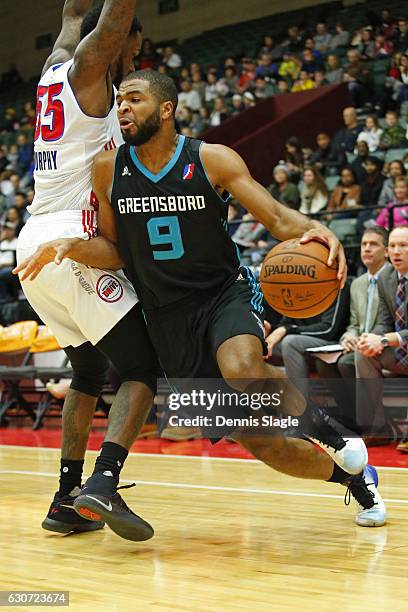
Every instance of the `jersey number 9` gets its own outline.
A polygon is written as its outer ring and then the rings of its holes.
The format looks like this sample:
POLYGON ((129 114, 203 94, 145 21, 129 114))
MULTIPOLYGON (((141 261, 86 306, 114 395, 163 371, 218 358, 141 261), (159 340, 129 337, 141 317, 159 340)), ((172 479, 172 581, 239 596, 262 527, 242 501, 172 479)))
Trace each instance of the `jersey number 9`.
POLYGON ((56 97, 61 94, 64 84, 62 83, 57 83, 49 86, 39 86, 37 90, 37 98, 36 111, 37 115, 34 142, 41 136, 43 141, 48 142, 59 140, 64 135, 65 125, 64 107, 61 100, 56 97), (50 116, 49 124, 43 125, 43 119, 50 116), (43 104, 45 99, 47 99, 47 105, 43 116, 43 104))
POLYGON ((153 250, 153 256, 155 260, 169 260, 181 258, 184 254, 184 248, 181 235, 179 221, 177 216, 168 216, 164 217, 156 217, 149 220, 147 224, 147 228, 151 246, 162 245, 169 245, 170 248, 166 250, 153 250))

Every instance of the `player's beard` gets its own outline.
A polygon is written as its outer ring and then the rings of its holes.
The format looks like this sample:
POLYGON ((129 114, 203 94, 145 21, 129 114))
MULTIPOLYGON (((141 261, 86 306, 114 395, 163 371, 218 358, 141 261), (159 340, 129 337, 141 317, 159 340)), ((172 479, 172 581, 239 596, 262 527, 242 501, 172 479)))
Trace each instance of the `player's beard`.
POLYGON ((145 121, 137 126, 137 132, 133 134, 129 132, 124 132, 123 135, 124 141, 131 146, 140 146, 148 142, 161 128, 160 105, 147 118, 145 121))

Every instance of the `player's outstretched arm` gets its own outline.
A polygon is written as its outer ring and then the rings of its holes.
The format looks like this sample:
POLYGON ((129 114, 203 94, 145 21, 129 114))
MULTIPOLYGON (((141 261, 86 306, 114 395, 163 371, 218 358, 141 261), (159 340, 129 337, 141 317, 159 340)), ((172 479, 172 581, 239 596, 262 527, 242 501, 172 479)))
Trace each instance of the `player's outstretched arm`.
POLYGON ((33 254, 22 262, 13 270, 13 274, 18 275, 21 281, 28 280, 34 280, 45 266, 51 263, 59 265, 63 259, 67 258, 82 264, 101 269, 116 270, 123 268, 123 262, 116 244, 117 240, 116 224, 110 202, 110 195, 109 191, 112 184, 114 169, 115 151, 106 151, 95 157, 92 173, 93 189, 98 199, 99 204, 98 217, 98 236, 89 240, 78 238, 62 238, 42 244, 33 254))
POLYGON ((343 287, 347 277, 347 268, 344 250, 339 240, 326 226, 282 205, 276 200, 256 181, 252 177, 245 163, 239 155, 231 149, 222 145, 215 145, 203 144, 201 153, 202 160, 210 180, 214 187, 227 190, 270 231, 273 236, 282 241, 292 238, 301 238, 303 243, 316 238, 326 242, 330 249, 328 264, 331 265, 337 258, 339 271, 338 277, 343 287))
POLYGON ((59 35, 54 45, 53 50, 44 65, 42 75, 46 72, 50 66, 68 61, 72 58, 79 43, 80 37, 80 31, 83 19, 85 15, 92 6, 93 0, 65 0, 62 18, 62 27, 59 35))
MULTIPOLYGON (((136 0, 105 0, 102 11, 95 29, 81 41, 76 50, 74 57, 74 62, 69 74, 70 81, 83 111, 91 116, 100 116, 105 114, 107 110, 106 106, 111 104, 112 91, 109 69, 117 58, 129 34, 132 22, 135 15, 136 0)), ((138 53, 139 49, 134 49, 134 56, 138 53)))

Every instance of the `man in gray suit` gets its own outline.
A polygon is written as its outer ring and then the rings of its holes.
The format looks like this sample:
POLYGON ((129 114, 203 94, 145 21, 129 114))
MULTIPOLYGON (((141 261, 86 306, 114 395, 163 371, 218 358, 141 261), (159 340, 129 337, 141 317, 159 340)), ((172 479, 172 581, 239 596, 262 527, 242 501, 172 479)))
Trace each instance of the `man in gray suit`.
POLYGON ((388 232, 380 227, 373 227, 365 231, 362 237, 360 249, 362 263, 367 267, 367 272, 354 280, 351 285, 350 314, 349 324, 339 342, 344 347, 344 352, 335 364, 327 364, 320 359, 316 359, 316 366, 320 377, 327 379, 334 395, 339 412, 335 414, 336 418, 342 421, 348 428, 356 429, 355 388, 356 369, 355 364, 355 351, 361 334, 371 331, 375 325, 379 301, 377 284, 380 273, 388 267, 392 268, 387 261, 388 232))
POLYGON ((397 375, 408 375, 408 314, 407 310, 408 290, 408 227, 397 227, 390 233, 388 251, 392 267, 386 269, 381 273, 378 284, 379 300, 379 306, 375 326, 371 333, 363 333, 358 342, 356 354, 356 370, 358 379, 357 396, 357 420, 360 428, 373 431, 382 431, 386 420, 383 403, 383 383, 382 370, 386 369, 397 375))

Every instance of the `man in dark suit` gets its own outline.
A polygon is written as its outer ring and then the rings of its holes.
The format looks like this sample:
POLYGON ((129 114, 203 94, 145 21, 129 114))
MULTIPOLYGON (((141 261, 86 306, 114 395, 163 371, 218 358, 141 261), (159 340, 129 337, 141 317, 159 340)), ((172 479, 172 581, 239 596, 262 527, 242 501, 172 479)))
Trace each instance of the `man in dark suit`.
POLYGON ((326 379, 336 400, 337 410, 334 414, 336 419, 341 421, 351 429, 355 429, 356 420, 355 407, 355 351, 361 334, 372 331, 376 324, 379 303, 378 290, 378 279, 384 268, 391 267, 387 260, 388 232, 379 226, 365 230, 361 240, 360 251, 361 260, 367 269, 366 273, 354 279, 351 285, 350 313, 349 324, 345 332, 338 341, 344 347, 344 352, 336 363, 326 363, 320 359, 316 359, 316 366, 319 376, 326 379))
MULTIPOLYGON (((363 333, 358 343, 356 355, 356 369, 358 381, 357 396, 357 420, 360 426, 367 431, 375 432, 383 429, 385 422, 385 413, 382 399, 383 393, 382 369, 385 369, 396 375, 408 375, 408 314, 407 310, 408 294, 408 227, 397 227, 390 233, 388 251, 392 267, 386 269, 381 273, 378 283, 379 305, 376 323, 372 333, 363 333)), ((408 445, 405 441, 399 445, 399 450, 408 452, 408 445)))

